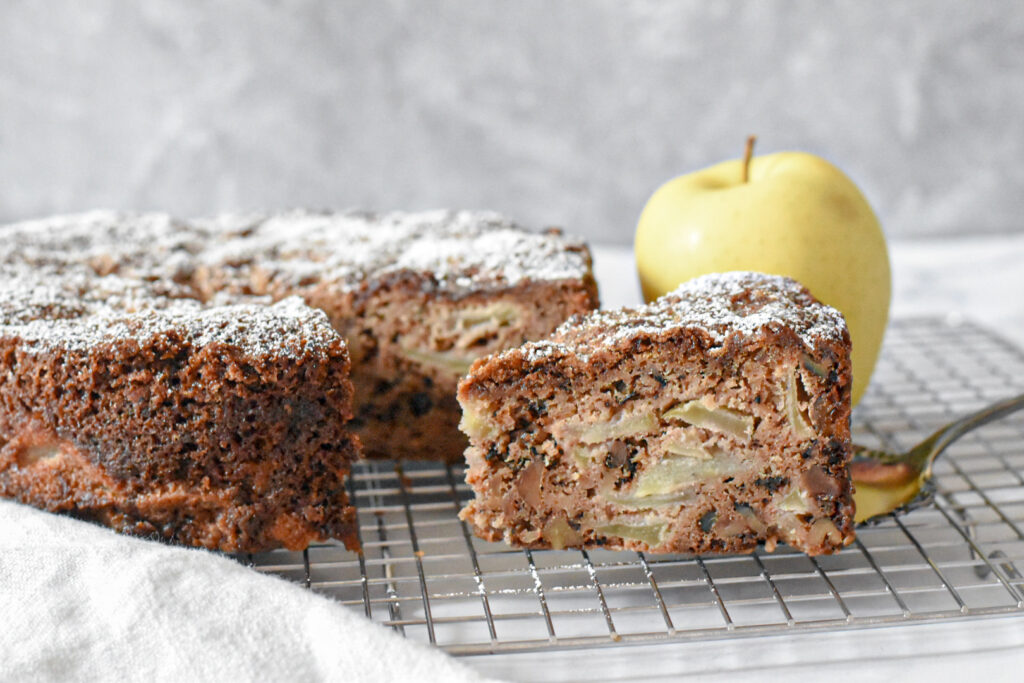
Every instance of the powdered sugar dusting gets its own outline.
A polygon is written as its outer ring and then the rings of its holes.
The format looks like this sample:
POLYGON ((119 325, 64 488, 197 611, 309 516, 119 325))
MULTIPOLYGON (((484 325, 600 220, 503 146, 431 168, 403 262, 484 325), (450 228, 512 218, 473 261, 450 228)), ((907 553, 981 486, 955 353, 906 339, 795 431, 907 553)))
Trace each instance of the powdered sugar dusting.
POLYGON ((571 319, 558 328, 550 340, 529 343, 517 350, 531 364, 557 355, 574 354, 585 359, 590 351, 643 338, 654 338, 682 329, 699 330, 708 335, 714 344, 721 345, 729 337, 753 337, 770 328, 786 328, 794 332, 809 350, 820 340, 841 341, 846 334, 846 322, 839 311, 816 301, 802 285, 792 279, 759 273, 739 271, 701 276, 685 283, 674 291, 645 306, 593 312, 583 318, 571 319))
POLYGON ((324 313, 309 307, 299 298, 292 297, 273 304, 269 300, 253 299, 220 306, 207 306, 193 299, 159 295, 143 283, 113 275, 91 277, 82 271, 63 272, 58 280, 54 272, 36 269, 16 275, 9 269, 0 270, 6 278, 0 292, 0 314, 3 318, 0 334, 19 339, 21 348, 27 351, 45 351, 57 348, 82 351, 110 343, 130 341, 145 346, 162 336, 198 349, 215 343, 233 347, 253 356, 298 357, 310 352, 325 350, 341 342, 324 313))
POLYGON ((129 339, 142 340, 173 331, 195 345, 226 342, 257 353, 290 353, 339 341, 326 316, 294 297, 269 306, 271 300, 227 292, 253 292, 254 272, 293 291, 325 282, 337 291, 354 290, 395 274, 410 274, 422 280, 422 286, 455 298, 466 293, 506 288, 526 280, 580 279, 589 273, 589 256, 583 244, 555 234, 533 234, 490 212, 445 211, 375 214, 362 212, 322 213, 300 211, 271 215, 231 215, 188 221, 157 213, 140 214, 98 211, 0 226, 0 334, 16 336, 33 348, 89 348, 105 341, 129 339), (195 277, 216 272, 219 292, 204 291, 195 277))
POLYGON ((299 211, 269 216, 221 216, 198 223, 215 235, 210 247, 200 257, 207 264, 235 264, 240 268, 258 267, 291 286, 308 284, 311 279, 330 282, 339 289, 355 289, 398 272, 426 276, 424 285, 456 296, 470 292, 513 286, 527 279, 551 281, 579 279, 589 272, 589 258, 581 242, 553 234, 534 234, 492 212, 448 211, 373 214, 362 212, 322 213, 299 211))
POLYGON ((126 269, 146 272, 150 277, 166 275, 173 271, 174 264, 167 261, 179 261, 201 250, 208 237, 194 227, 166 214, 156 213, 137 214, 108 211, 94 211, 86 213, 53 217, 0 226, 0 264, 60 267, 88 266, 100 274, 126 269))

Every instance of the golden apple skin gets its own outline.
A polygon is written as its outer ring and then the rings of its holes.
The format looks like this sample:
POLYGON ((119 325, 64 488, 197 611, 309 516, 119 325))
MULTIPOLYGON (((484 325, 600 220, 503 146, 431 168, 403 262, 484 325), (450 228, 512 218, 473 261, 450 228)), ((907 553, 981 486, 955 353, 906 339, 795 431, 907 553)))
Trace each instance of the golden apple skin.
POLYGON ((649 301, 704 273, 746 270, 789 276, 805 285, 816 298, 844 313, 851 334, 853 379, 852 400, 855 405, 866 390, 877 359, 888 318, 891 293, 891 275, 886 243, 876 215, 854 183, 832 164, 814 155, 797 152, 783 152, 752 158, 746 184, 742 180, 743 161, 732 160, 676 178, 662 185, 651 197, 640 215, 635 240, 635 255, 644 298, 649 301))

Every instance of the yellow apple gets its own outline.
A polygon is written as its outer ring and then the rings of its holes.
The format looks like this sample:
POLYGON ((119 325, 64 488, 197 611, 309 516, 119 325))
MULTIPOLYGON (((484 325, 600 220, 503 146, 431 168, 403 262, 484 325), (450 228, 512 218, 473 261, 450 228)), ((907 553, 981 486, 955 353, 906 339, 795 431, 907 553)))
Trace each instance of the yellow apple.
POLYGON ((666 182, 650 197, 639 219, 635 241, 635 255, 644 297, 649 301, 704 273, 749 270, 788 276, 804 284, 816 298, 844 313, 851 334, 853 379, 852 398, 855 405, 865 391, 876 362, 888 318, 891 278, 886 242, 874 212, 853 182, 832 164, 816 156, 798 152, 784 152, 751 158, 748 146, 748 159, 728 161, 666 182))

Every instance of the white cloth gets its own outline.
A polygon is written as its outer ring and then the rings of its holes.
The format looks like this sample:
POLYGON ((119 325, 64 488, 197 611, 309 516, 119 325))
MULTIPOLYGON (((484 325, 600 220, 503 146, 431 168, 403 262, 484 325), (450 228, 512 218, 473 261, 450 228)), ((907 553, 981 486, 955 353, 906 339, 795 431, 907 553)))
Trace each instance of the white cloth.
POLYGON ((118 535, 98 526, 42 512, 7 501, 0 501, 0 680, 204 681, 208 680, 481 681, 469 668, 435 649, 417 644, 365 619, 363 615, 287 581, 260 574, 226 558, 204 551, 178 548, 118 535))

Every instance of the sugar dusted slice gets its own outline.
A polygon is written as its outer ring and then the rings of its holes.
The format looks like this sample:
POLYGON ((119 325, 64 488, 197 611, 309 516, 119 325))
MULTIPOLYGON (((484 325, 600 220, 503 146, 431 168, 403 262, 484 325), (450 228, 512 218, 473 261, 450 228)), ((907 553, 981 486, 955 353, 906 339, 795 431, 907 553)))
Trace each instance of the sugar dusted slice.
POLYGON ((849 477, 850 339, 841 313, 818 302, 794 280, 755 273, 735 272, 699 277, 645 307, 600 312, 566 322, 549 340, 535 342, 477 361, 459 387, 463 431, 469 436, 467 480, 477 495, 460 514, 482 538, 530 548, 600 547, 654 552, 749 552, 762 543, 770 550, 781 541, 812 555, 835 552, 853 540, 853 500, 849 477))

